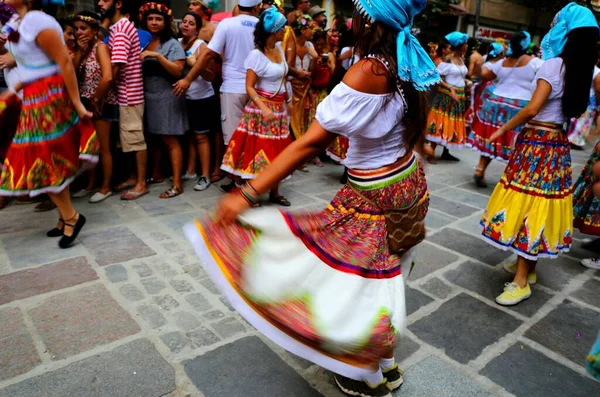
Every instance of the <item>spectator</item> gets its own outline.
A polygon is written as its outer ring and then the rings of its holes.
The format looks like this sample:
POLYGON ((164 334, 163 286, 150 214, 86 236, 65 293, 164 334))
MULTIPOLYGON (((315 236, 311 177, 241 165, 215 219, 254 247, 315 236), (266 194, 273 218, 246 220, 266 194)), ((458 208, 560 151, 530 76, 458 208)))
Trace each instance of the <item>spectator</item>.
MULTIPOLYGON (((186 94, 186 100, 190 130, 190 136, 188 152, 188 169, 184 178, 192 179, 196 177, 196 157, 200 156, 202 174, 198 179, 194 190, 199 191, 207 190, 211 183, 209 178, 211 159, 209 134, 218 130, 219 117, 217 97, 210 81, 214 79, 215 75, 211 67, 208 67, 202 76, 198 77, 191 85, 186 94)), ((180 41, 186 54, 186 71, 193 67, 201 50, 205 52, 207 44, 204 40, 198 39, 198 30, 202 22, 201 18, 193 12, 189 12, 183 17, 181 28, 182 37, 180 41)), ((222 142, 217 158, 221 159, 223 154, 222 142)))
MULTIPOLYGON (((90 12, 81 12, 74 17, 74 25, 77 31, 78 49, 74 60, 77 66, 80 91, 82 101, 86 107, 94 112, 94 124, 100 145, 100 153, 103 181, 99 190, 89 199, 89 203, 100 203, 112 195, 111 184, 113 164, 110 143, 111 122, 118 121, 118 101, 116 92, 113 88, 113 80, 111 60, 109 47, 100 40, 98 35, 100 23, 98 15, 90 12)), ((73 195, 75 197, 85 197, 96 189, 96 170, 91 170, 88 187, 73 195)))
POLYGON ((292 0, 292 3, 294 10, 288 14, 287 18, 289 26, 294 26, 297 20, 308 13, 311 6, 309 0, 292 0))
MULTIPOLYGON (((254 47, 253 36, 255 26, 258 21, 257 16, 261 7, 261 0, 239 0, 240 15, 226 19, 218 25, 212 40, 207 46, 207 50, 202 52, 195 64, 186 77, 174 84, 174 93, 181 96, 188 90, 192 82, 206 70, 211 60, 223 56, 223 83, 221 87, 221 122, 224 145, 228 144, 241 118, 244 107, 249 100, 246 90, 246 74, 243 62, 254 47)), ((234 188, 235 182, 221 186, 222 190, 226 192, 234 188)))
MULTIPOLYGON (((186 133, 189 127, 185 105, 185 99, 175 96, 172 91, 172 83, 182 76, 185 60, 185 54, 180 44, 173 36, 171 25, 173 17, 172 12, 168 7, 160 3, 150 2, 143 5, 140 9, 140 19, 144 28, 152 34, 152 39, 146 50, 141 55, 143 62, 144 91, 146 110, 145 110, 147 130, 150 134, 159 135, 162 141, 166 145, 171 163, 173 175, 173 186, 160 195, 160 199, 168 199, 181 195, 184 191, 182 181, 183 158, 181 146, 178 138, 186 133)), ((155 157, 155 167, 160 167, 160 163, 155 157)))
POLYGON ((125 191, 120 198, 124 200, 134 200, 149 193, 146 182, 147 152, 147 147, 144 137, 143 119, 144 109, 144 98, 140 42, 135 26, 125 17, 124 0, 99 0, 98 5, 105 17, 110 19, 109 45, 112 55, 111 61, 118 94, 119 109, 120 139, 121 147, 124 153, 135 153, 137 175, 131 174, 129 178, 117 187, 116 191, 125 191))
POLYGON ((313 6, 313 7, 309 9, 308 14, 312 19, 315 26, 315 27, 320 28, 324 30, 327 28, 327 24, 328 22, 326 14, 326 10, 321 8, 320 6, 313 6))
POLYGON ((212 14, 212 10, 219 6, 219 0, 188 0, 189 5, 188 9, 192 12, 199 16, 202 23, 198 28, 198 39, 200 39, 207 43, 211 41, 215 31, 216 27, 210 21, 212 14))

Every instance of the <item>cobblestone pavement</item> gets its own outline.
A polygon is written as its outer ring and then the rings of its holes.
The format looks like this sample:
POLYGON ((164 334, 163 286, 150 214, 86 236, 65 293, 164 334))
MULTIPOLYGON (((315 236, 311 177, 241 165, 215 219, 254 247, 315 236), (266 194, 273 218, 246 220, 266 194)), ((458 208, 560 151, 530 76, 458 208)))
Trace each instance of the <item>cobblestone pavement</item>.
MULTIPOLYGON (((34 214, 32 206, 11 206, 0 213, 0 397, 133 396, 147 397, 222 396, 339 396, 330 373, 287 353, 259 335, 228 306, 209 279, 182 235, 181 227, 193 217, 208 212, 221 195, 216 186, 197 194, 188 182, 186 194, 169 201, 158 200, 158 195, 166 186, 153 186, 152 193, 136 202, 122 202, 115 197, 94 206, 81 199, 77 207, 90 221, 74 249, 60 250, 43 234, 55 222, 54 213, 34 214)), ((496 250, 478 238, 478 220, 492 189, 475 190, 470 178, 477 155, 462 150, 460 164, 441 163, 427 168, 432 208, 427 219, 429 234, 419 251, 417 265, 407 282, 408 329, 396 354, 406 370, 406 381, 398 396, 600 396, 600 385, 587 376, 582 364, 600 326, 600 273, 580 267, 578 259, 593 254, 581 248, 583 236, 577 234, 572 252, 554 261, 543 261, 538 268, 539 281, 530 300, 511 309, 498 306, 492 301, 511 277, 501 269, 503 264, 514 259, 510 254, 496 250)), ((342 168, 329 164, 323 170, 312 166, 308 174, 297 173, 282 189, 298 210, 321 210, 336 192, 342 168)), ((573 156, 576 176, 590 153, 576 152, 573 156)), ((503 168, 499 163, 492 163, 487 179, 497 182, 503 168)))

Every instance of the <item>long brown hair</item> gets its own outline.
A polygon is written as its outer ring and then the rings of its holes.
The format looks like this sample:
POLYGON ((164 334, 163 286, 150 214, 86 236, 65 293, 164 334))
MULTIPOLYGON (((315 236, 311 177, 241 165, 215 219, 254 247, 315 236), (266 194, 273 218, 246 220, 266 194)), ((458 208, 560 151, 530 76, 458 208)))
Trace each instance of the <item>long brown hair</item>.
MULTIPOLYGON (((390 92, 402 90, 407 106, 403 121, 406 128, 405 139, 406 149, 411 150, 424 139, 429 109, 428 97, 427 93, 416 90, 412 83, 399 80, 397 76, 397 50, 396 46, 398 33, 379 22, 370 23, 367 19, 356 11, 353 18, 353 31, 356 41, 355 52, 362 57, 370 55, 377 55, 383 57, 387 62, 390 68, 389 72, 384 72, 388 78, 388 88, 390 92)), ((374 74, 381 74, 378 70, 373 69, 374 74)))

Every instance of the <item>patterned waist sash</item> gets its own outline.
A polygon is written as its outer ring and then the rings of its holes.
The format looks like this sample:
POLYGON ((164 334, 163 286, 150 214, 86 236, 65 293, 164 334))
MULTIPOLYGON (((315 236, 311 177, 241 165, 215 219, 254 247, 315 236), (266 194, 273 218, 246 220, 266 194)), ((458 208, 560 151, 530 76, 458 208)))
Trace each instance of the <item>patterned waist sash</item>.
POLYGON ((527 123, 526 126, 527 127, 540 130, 539 129, 551 131, 562 131, 563 129, 563 124, 558 124, 546 122, 542 122, 533 120, 527 123))
POLYGON ((277 95, 273 95, 274 93, 262 90, 257 89, 257 94, 262 97, 262 99, 266 101, 278 103, 282 103, 285 102, 285 93, 278 93, 277 95))
POLYGON ((351 185, 358 190, 366 191, 388 186, 405 178, 417 169, 418 163, 413 152, 410 152, 392 164, 378 169, 370 170, 348 170, 348 180, 351 185))

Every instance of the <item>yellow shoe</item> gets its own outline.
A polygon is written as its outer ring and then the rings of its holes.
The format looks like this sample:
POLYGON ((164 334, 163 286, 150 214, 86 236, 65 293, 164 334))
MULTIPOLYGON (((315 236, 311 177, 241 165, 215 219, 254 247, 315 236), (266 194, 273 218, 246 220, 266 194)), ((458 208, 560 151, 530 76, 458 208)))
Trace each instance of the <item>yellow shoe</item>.
MULTIPOLYGON (((533 272, 529 273, 527 278, 528 280, 528 284, 531 285, 535 285, 537 282, 537 273, 533 272)), ((516 265, 514 264, 504 264, 504 270, 511 274, 515 274, 516 272, 516 265)))
POLYGON ((524 288, 519 287, 516 283, 506 283, 505 285, 504 292, 496 298, 496 302, 501 305, 506 306, 510 306, 515 305, 527 299, 531 296, 531 289, 528 283, 524 288))

